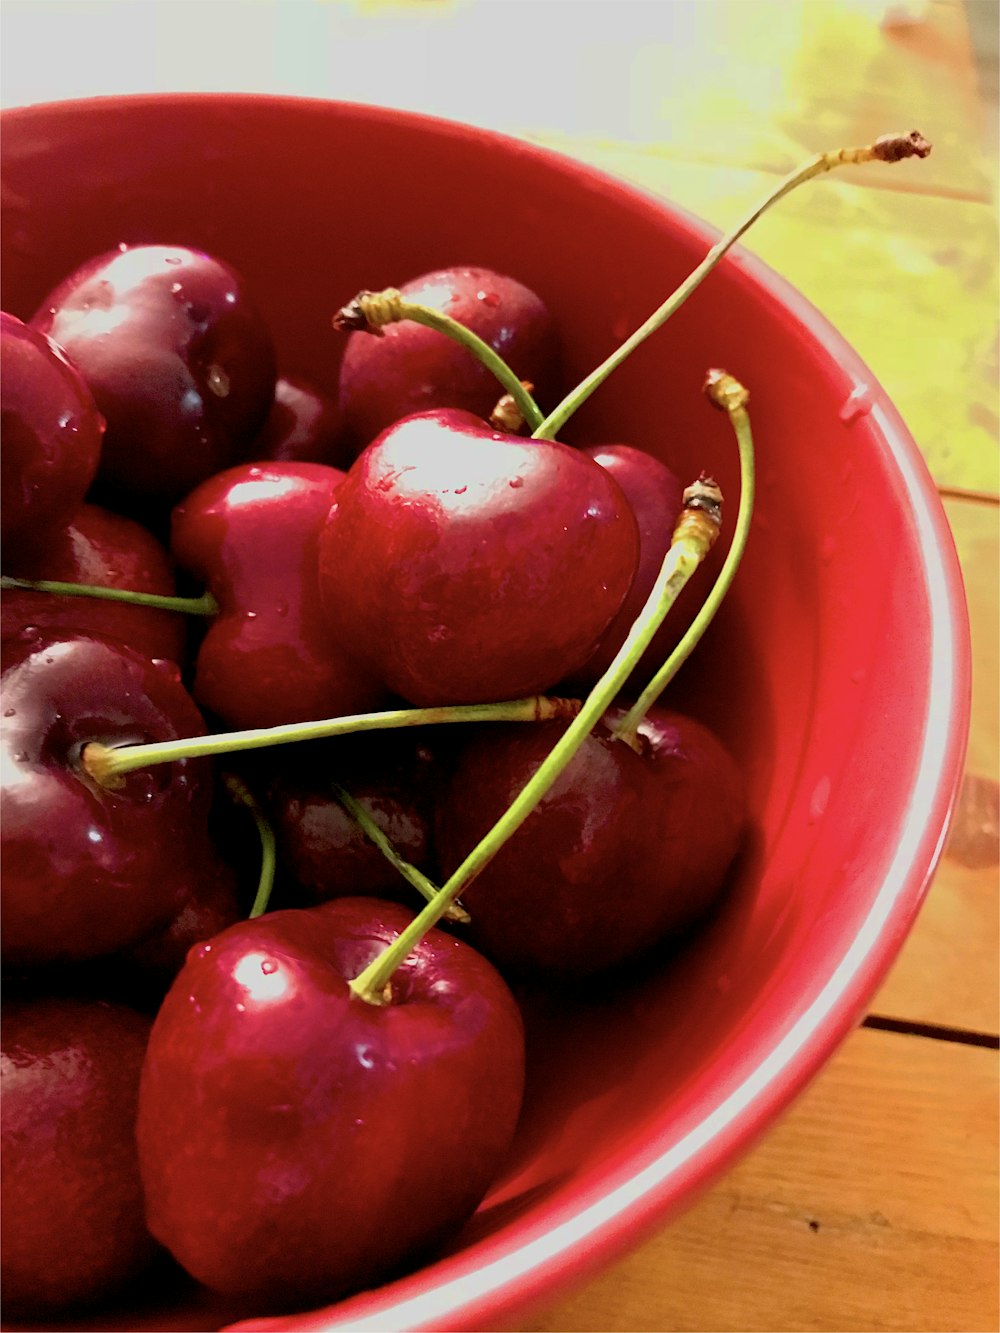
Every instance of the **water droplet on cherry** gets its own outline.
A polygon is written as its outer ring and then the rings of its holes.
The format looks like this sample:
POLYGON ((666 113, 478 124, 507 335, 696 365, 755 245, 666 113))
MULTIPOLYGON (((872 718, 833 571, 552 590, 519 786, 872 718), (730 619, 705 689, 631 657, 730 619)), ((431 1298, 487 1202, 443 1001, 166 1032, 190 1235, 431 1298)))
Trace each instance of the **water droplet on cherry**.
POLYGON ((509 486, 513 489, 520 489, 524 484, 524 478, 520 476, 515 476, 509 480, 509 486))
POLYGON ((477 298, 487 306, 491 308, 497 308, 501 302, 501 298, 498 293, 479 290, 476 294, 477 298))

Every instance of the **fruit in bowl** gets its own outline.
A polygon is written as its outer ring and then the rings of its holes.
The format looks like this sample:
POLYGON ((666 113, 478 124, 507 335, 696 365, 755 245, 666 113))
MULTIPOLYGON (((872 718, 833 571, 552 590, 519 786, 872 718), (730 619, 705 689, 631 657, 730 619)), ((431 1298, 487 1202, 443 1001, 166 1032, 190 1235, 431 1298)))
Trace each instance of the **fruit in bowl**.
MULTIPOLYGON (((766 1127, 856 1021, 911 925, 936 857, 962 763, 968 662, 960 582, 944 519, 911 438, 865 367, 807 304, 759 264, 719 265, 708 284, 553 430, 562 445, 538 450, 601 491, 582 507, 610 527, 621 490, 588 454, 615 442, 654 456, 685 480, 709 472, 733 502, 742 493, 736 452, 725 416, 708 413, 696 390, 709 366, 723 364, 750 388, 759 455, 754 530, 731 593, 662 703, 717 738, 741 776, 746 832, 723 899, 695 933, 608 973, 546 987, 546 976, 515 981, 525 1045, 505 997, 489 1004, 492 1058, 471 1066, 475 1099, 453 1092, 455 1123, 414 1072, 412 1097, 393 1107, 392 1172, 373 1161, 390 1141, 373 1108, 357 1103, 357 1191, 387 1211, 347 1215, 384 1245, 351 1264, 355 1280, 283 1272, 269 1283, 252 1269, 252 1255, 316 1241, 316 1207, 270 1238, 235 1183, 267 1171, 276 1206, 308 1187, 315 1170, 294 1148, 308 1114, 288 1088, 337 1078, 304 1043, 324 1030, 304 996, 327 988, 330 1004, 375 1030, 398 1010, 343 993, 375 966, 369 1000, 418 971, 416 950, 388 977, 377 950, 398 930, 398 907, 375 929, 355 899, 321 904, 323 928, 272 913, 195 946, 155 1025, 139 1137, 152 1232, 194 1276, 230 1297, 201 1318, 259 1328, 491 1327, 617 1251, 680 1208, 766 1127), (461 1231, 401 1235, 379 1225, 397 1199, 412 1200, 405 1163, 438 1152, 439 1178, 418 1187, 454 1228, 477 1202, 455 1189, 455 1176, 489 1177, 489 1189, 461 1231), (210 1214, 190 1212, 199 1162, 193 1124, 206 1107, 232 1136, 210 1214), (320 986, 305 941, 336 924, 343 976, 320 986), (497 1115, 495 1140, 459 1135, 475 1167, 452 1162, 447 1136, 482 1099, 476 1122, 497 1115), (850 420, 840 409, 862 385, 873 410, 850 420), (245 1245, 238 1264, 224 1248, 224 1232, 245 1245), (525 1098, 508 1148, 521 1080, 525 1098)), ((579 165, 481 131, 368 108, 264 98, 169 97, 102 101, 18 110, 5 117, 4 311, 27 322, 72 272, 120 246, 168 246, 211 255, 240 276, 273 340, 277 375, 301 377, 333 400, 345 341, 330 328, 331 313, 364 285, 467 266, 511 276, 542 299, 557 331, 566 390, 614 351, 620 326, 638 327, 716 240, 703 224, 579 165), (340 208, 341 184, 365 174, 369 199, 406 198, 407 227, 376 204, 340 208)), ((496 700, 500 684, 469 679, 493 641, 463 641, 453 677, 397 651, 389 668, 360 606, 346 640, 384 685, 418 706, 496 700)), ((638 525, 618 516, 613 552, 620 588, 553 668, 516 678, 511 695, 581 673, 620 606, 638 559, 638 525)), ((102 1311, 106 1326, 190 1327, 203 1297, 179 1280, 158 1290, 159 1306, 102 1311)), ((347 546, 341 514, 319 545, 332 585, 348 557, 358 562, 327 605, 340 608, 362 580, 388 580, 347 546)), ((384 437, 351 466, 355 492, 398 494, 384 437)), ((382 1076, 414 1048, 352 1034, 353 1049, 382 1076)), ((654 817, 628 824, 649 868, 669 833, 654 817)), ((564 620, 558 600, 513 646, 524 651, 564 620)), ((441 933, 422 946, 438 968, 469 947, 441 933)), ((447 646, 457 635, 445 587, 431 626, 447 646)), ((439 987, 507 997, 458 968, 439 987)), ((514 470, 500 478, 512 493, 534 489, 534 473, 514 470)), ((214 358, 203 376, 211 395, 229 383, 214 358)), ((463 404, 433 409, 457 435, 463 404)), ((576 573, 565 550, 544 585, 576 573)), ((403 546, 407 573, 427 536, 403 546)), ((475 758, 465 753, 444 765, 461 776, 475 758)), ((545 409, 559 411, 559 391, 546 385, 545 409)), ((474 450, 493 434, 467 425, 474 450)), ((479 833, 473 822, 452 862, 479 833)), ((343 454, 309 462, 343 467, 343 454)))

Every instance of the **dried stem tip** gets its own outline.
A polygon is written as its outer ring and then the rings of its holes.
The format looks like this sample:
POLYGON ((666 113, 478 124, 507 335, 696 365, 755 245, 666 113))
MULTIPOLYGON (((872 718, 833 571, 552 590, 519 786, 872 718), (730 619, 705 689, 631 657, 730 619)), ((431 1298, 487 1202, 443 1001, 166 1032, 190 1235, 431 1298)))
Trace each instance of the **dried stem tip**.
POLYGON ((746 407, 749 401, 749 391, 733 376, 722 369, 714 368, 707 372, 703 390, 711 403, 720 410, 731 413, 735 410, 746 407))
POLYGON ((684 506, 678 518, 673 534, 672 543, 693 542, 703 557, 714 544, 721 527, 723 498, 721 490, 715 480, 703 473, 696 482, 686 488, 683 494, 684 506))
POLYGON ((332 316, 333 327, 339 331, 354 332, 366 332, 381 337, 384 325, 401 320, 403 297, 397 288, 387 288, 380 292, 362 291, 332 316))
POLYGON ((114 768, 114 748, 99 742, 89 742, 82 749, 79 759, 80 766, 93 781, 106 790, 117 790, 124 786, 124 779, 114 768))
MULTIPOLYGON (((488 422, 497 429, 515 434, 522 430, 525 424, 525 418, 513 395, 509 392, 500 398, 492 412, 488 422)), ((520 380, 521 386, 529 394, 533 393, 534 384, 525 380, 520 380)))
POLYGON ((881 135, 872 145, 873 156, 879 160, 890 163, 914 156, 923 159, 930 154, 932 146, 919 131, 914 130, 907 133, 881 135))

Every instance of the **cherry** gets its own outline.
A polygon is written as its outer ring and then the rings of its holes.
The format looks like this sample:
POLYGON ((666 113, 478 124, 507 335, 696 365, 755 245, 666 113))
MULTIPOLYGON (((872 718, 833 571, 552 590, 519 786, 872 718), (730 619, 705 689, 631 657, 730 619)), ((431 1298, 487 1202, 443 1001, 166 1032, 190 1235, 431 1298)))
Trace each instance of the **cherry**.
POLYGON ((436 930, 428 934, 393 977, 385 1004, 369 1004, 350 993, 348 983, 411 920, 405 908, 370 899, 342 899, 313 908, 278 912, 232 927, 192 953, 155 1019, 141 1085, 137 1135, 150 1229, 190 1273, 215 1291, 246 1294, 269 1304, 326 1300, 396 1273, 453 1234, 471 1214, 496 1176, 512 1138, 521 1103, 524 1053, 521 1018, 513 998, 493 968, 470 947, 436 930))
POLYGON ((415 704, 471 702, 519 697, 549 687, 583 664, 621 605, 634 575, 639 546, 632 510, 609 473, 581 453, 555 441, 529 441, 495 432, 467 411, 444 409, 408 417, 388 430, 358 458, 340 487, 319 541, 319 582, 327 616, 349 647, 389 688, 415 704), (371 576, 373 561, 381 565, 378 579, 371 576))
POLYGON ((2 1278, 7 1315, 41 1315, 102 1300, 143 1270, 156 1249, 146 1228, 134 1133, 139 1078, 150 1021, 122 1005, 68 998, 8 998, 4 1006, 2 1056, 2 1278))
POLYGON ((317 541, 344 473, 324 465, 305 463, 244 464, 210 477, 173 510, 170 547, 181 566, 207 584, 221 607, 198 651, 193 691, 196 701, 232 727, 263 727, 372 710, 384 703, 386 690, 340 646, 344 639, 321 611, 317 564, 317 541))
MULTIPOLYGON (((610 730, 624 714, 612 711, 591 734, 538 806, 462 894, 471 919, 469 938, 502 969, 539 979, 595 974, 633 959, 701 918, 717 899, 742 838, 746 819, 743 783, 735 762, 709 729, 690 718, 656 706, 638 726, 639 753, 610 730)), ((556 722, 533 728, 518 726, 475 734, 460 755, 438 811, 437 831, 442 869, 449 875, 527 784, 564 728, 556 722)))
MULTIPOLYGON (((635 577, 621 608, 588 661, 573 674, 573 684, 587 689, 595 683, 609 666, 646 602, 670 543, 675 523, 682 507, 683 485, 669 467, 653 456, 626 445, 602 445, 583 450, 612 475, 629 501, 636 518, 639 532, 639 560, 635 577)), ((685 620, 683 605, 693 593, 697 602, 698 588, 682 591, 675 607, 653 639, 636 669, 638 677, 648 678, 662 662, 678 636, 678 623, 685 620)))
POLYGON ((2 892, 4 962, 28 965, 94 958, 123 949, 172 919, 184 899, 186 859, 192 839, 207 820, 208 771, 203 761, 186 760, 119 778, 113 791, 98 786, 84 769, 80 758, 87 742, 121 743, 201 735, 203 722, 174 669, 166 670, 112 640, 82 633, 49 635, 30 631, 3 640, 3 716, 0 734, 3 762, 2 892))
POLYGON ((98 478, 112 494, 132 500, 173 502, 206 477, 239 460, 266 418, 274 395, 275 361, 270 336, 239 275, 225 263, 200 251, 165 245, 124 246, 88 260, 47 296, 30 323, 56 340, 87 382, 108 424, 98 478))
POLYGON ((2 422, 1 480, 3 552, 5 560, 40 547, 73 516, 92 482, 100 459, 104 423, 87 385, 54 341, 7 313, 0 313, 0 390, 2 422))
POLYGON ((258 461, 321 463, 336 466, 347 466, 351 460, 341 441, 340 413, 337 402, 314 384, 299 376, 285 375, 278 378, 275 387, 273 404, 263 428, 249 449, 248 456, 258 461))
POLYGON ((434 759, 425 745, 397 735, 367 736, 360 745, 347 738, 314 746, 293 766, 285 764, 271 783, 268 802, 278 843, 280 867, 313 902, 348 896, 378 896, 417 902, 395 867, 372 842, 338 797, 338 789, 344 789, 369 815, 399 856, 426 873, 432 873, 431 834, 434 800, 434 759))
MULTIPOLYGON (((487 418, 499 397, 495 376, 465 349, 440 332, 410 321, 386 325, 379 337, 363 331, 349 335, 340 369, 340 407, 344 424, 357 452, 393 423, 412 413, 445 407, 462 408, 487 418)), ((515 374, 544 389, 552 382, 555 340, 551 318, 542 300, 520 282, 486 268, 457 266, 426 273, 409 281, 398 290, 407 301, 440 310, 473 331, 508 363, 515 374)))
MULTIPOLYGON (((29 580, 50 580, 168 595, 176 593, 172 564, 165 548, 146 528, 128 518, 91 504, 82 504, 69 526, 50 536, 44 549, 10 562, 7 574, 29 580)), ((12 587, 3 594, 2 615, 4 634, 35 625, 51 631, 81 629, 114 638, 146 656, 184 662, 187 618, 172 612, 128 604, 12 587)))

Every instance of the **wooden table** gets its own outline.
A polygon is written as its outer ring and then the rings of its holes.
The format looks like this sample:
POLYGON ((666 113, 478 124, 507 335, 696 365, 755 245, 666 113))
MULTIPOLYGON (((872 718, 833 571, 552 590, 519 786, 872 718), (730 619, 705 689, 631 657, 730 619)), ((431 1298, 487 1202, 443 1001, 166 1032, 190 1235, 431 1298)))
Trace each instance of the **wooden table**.
POLYGON ((192 88, 287 92, 381 102, 493 126, 572 153, 672 199, 721 226, 735 222, 773 179, 814 152, 917 126, 936 144, 931 159, 914 167, 846 171, 788 199, 749 236, 748 245, 802 290, 859 349, 907 419, 941 491, 964 568, 973 629, 975 685, 967 774, 955 827, 921 918, 866 1022, 764 1142, 682 1218, 623 1262, 530 1324, 532 1333, 572 1330, 995 1330, 998 1326, 997 1140, 998 1004, 998 573, 996 71, 976 75, 969 26, 995 38, 996 10, 989 0, 915 0, 894 5, 872 0, 358 0, 250 5, 212 0, 89 5, 4 0, 9 59, 2 92, 5 104, 82 94, 192 88), (25 58, 33 38, 47 51, 44 61, 25 58), (60 42, 48 42, 57 8, 60 42))

